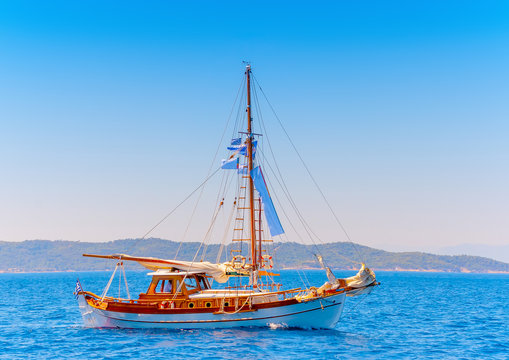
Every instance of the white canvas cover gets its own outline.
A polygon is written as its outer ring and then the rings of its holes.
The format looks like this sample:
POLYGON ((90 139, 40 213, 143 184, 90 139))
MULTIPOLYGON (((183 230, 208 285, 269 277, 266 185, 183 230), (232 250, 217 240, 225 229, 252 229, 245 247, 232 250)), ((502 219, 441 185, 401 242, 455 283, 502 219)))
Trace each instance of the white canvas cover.
POLYGON ((150 257, 135 257, 123 254, 105 255, 99 255, 83 254, 83 256, 101 258, 117 259, 123 261, 135 261, 150 270, 156 271, 159 269, 175 269, 186 272, 204 273, 211 276, 220 283, 224 283, 227 282, 230 276, 245 276, 249 275, 250 265, 246 265, 241 268, 235 267, 230 263, 215 264, 208 262, 197 262, 174 260, 169 260, 150 257))
POLYGON ((224 283, 228 281, 231 273, 237 273, 240 271, 232 267, 230 263, 215 264, 210 262, 195 262, 175 260, 164 260, 161 262, 155 262, 137 261, 143 266, 150 270, 165 269, 172 268, 187 272, 200 272, 205 273, 211 276, 220 283, 224 283))
POLYGON ((370 269, 366 267, 363 262, 361 268, 356 275, 345 279, 337 279, 332 272, 330 268, 325 266, 322 256, 316 255, 317 258, 322 267, 326 270, 328 281, 324 283, 321 287, 317 289, 317 294, 323 294, 329 290, 334 290, 342 286, 353 288, 347 291, 347 296, 356 296, 362 294, 371 292, 372 287, 368 287, 376 281, 375 273, 370 269))
POLYGON ((347 286, 355 288, 358 288, 365 287, 371 284, 376 281, 376 277, 374 272, 370 269, 366 267, 364 263, 363 263, 361 268, 358 273, 354 276, 344 279, 346 282, 347 286))

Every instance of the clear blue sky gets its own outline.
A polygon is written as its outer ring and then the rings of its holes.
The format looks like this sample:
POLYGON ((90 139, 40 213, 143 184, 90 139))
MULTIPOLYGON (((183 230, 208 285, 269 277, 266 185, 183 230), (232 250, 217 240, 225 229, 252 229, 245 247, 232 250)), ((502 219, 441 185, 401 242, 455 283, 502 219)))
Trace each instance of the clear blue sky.
MULTIPOLYGON (((505 1, 391 1, 271 2, 65 1, 14 1, 0 2, 0 240, 51 239, 101 241, 140 236, 204 178, 243 74, 242 60, 251 60, 256 75, 354 241, 391 250, 429 250, 462 243, 508 244, 509 238, 509 2, 505 1)), ((335 227, 326 225, 330 216, 303 187, 310 185, 304 181, 293 188, 326 240, 345 240, 335 227)), ((154 235, 172 239, 180 232, 167 228, 154 235)))

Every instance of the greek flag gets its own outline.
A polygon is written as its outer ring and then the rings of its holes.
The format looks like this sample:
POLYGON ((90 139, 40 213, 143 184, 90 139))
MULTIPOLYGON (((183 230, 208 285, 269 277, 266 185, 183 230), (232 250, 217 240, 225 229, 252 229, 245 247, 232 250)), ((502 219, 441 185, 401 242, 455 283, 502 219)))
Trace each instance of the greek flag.
POLYGON ((231 140, 231 145, 241 145, 242 138, 236 138, 234 139, 231 140))
POLYGON ((245 145, 237 144, 239 145, 235 145, 229 146, 226 148, 231 151, 237 151, 242 148, 245 148, 245 145))
POLYGON ((83 291, 81 285, 79 281, 79 278, 76 283, 75 290, 73 294, 74 294, 76 299, 78 299, 78 294, 83 291))
MULTIPOLYGON (((235 151, 235 155, 237 153, 241 154, 239 155, 247 156, 247 145, 246 143, 239 145, 233 145, 226 148, 231 151, 235 151)), ((252 143, 253 149, 253 153, 255 153, 257 145, 258 140, 254 140, 252 143)))

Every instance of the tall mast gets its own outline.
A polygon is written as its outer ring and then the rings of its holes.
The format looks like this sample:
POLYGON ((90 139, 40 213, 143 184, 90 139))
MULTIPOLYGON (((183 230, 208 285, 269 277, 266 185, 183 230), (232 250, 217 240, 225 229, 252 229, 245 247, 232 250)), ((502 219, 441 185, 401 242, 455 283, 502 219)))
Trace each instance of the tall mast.
POLYGON ((252 266, 254 272, 258 267, 258 261, 256 247, 256 237, 254 199, 254 187, 253 180, 251 176, 251 171, 253 168, 253 139, 252 128, 251 105, 250 77, 251 69, 250 63, 246 67, 247 98, 247 131, 248 135, 247 144, 248 166, 249 186, 249 204, 250 214, 251 254, 252 266))

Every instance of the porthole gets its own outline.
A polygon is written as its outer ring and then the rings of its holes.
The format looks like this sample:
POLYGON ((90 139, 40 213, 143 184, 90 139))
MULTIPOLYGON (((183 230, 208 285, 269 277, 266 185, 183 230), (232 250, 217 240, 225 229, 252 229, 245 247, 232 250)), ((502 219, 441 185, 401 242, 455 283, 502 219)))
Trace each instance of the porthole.
POLYGON ((206 308, 210 308, 212 306, 211 302, 206 302, 205 305, 206 308))
POLYGON ((193 302, 189 302, 188 304, 188 308, 194 308, 195 304, 193 302))
POLYGON ((227 300, 225 303, 224 301, 224 306, 227 307, 229 306, 229 302, 227 300))

